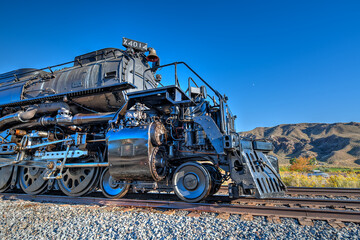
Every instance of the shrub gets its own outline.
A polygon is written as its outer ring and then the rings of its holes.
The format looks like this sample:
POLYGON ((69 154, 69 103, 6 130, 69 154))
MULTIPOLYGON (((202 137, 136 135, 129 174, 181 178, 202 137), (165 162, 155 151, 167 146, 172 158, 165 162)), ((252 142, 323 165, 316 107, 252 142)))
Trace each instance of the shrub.
POLYGON ((315 168, 314 167, 316 162, 316 160, 315 158, 305 157, 301 157, 297 158, 294 158, 290 159, 290 165, 291 163, 290 170, 293 171, 306 172, 310 171, 315 168))

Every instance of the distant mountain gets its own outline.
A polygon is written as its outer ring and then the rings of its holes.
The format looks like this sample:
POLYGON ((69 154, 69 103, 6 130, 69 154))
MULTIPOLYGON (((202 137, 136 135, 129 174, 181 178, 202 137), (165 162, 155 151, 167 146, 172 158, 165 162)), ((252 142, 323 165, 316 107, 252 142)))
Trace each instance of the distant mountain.
POLYGON ((280 159, 280 164, 289 164, 289 159, 294 157, 305 156, 311 156, 316 157, 318 161, 337 166, 345 166, 360 167, 360 123, 354 122, 348 123, 336 123, 332 124, 314 123, 283 124, 273 127, 258 127, 251 131, 241 132, 242 136, 256 136, 256 138, 268 138, 272 139, 275 146, 274 154, 280 159))

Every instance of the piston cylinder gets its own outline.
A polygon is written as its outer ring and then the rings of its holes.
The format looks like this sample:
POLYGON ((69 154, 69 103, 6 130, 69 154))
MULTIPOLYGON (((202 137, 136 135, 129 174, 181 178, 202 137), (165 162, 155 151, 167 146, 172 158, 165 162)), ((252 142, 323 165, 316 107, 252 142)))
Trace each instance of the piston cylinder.
POLYGON ((158 146, 161 145, 165 137, 165 128, 160 122, 154 122, 148 125, 143 125, 138 127, 119 129, 111 129, 107 134, 109 170, 112 177, 117 180, 140 180, 161 181, 165 176, 166 160, 163 153, 161 154, 158 146))

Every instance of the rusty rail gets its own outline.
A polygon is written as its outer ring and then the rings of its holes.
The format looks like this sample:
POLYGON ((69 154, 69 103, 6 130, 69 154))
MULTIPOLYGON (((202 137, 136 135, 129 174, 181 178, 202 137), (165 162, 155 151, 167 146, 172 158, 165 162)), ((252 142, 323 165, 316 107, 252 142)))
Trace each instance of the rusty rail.
MULTIPOLYGON (((296 195, 317 196, 326 196, 330 197, 334 196, 341 197, 355 197, 360 198, 360 188, 328 188, 298 187, 288 187, 287 190, 287 194, 292 195, 296 195)), ((226 191, 228 190, 228 186, 222 186, 220 191, 226 191)))
POLYGON ((293 195, 298 194, 296 195, 301 195, 322 196, 336 196, 355 197, 360 197, 360 189, 358 188, 320 188, 300 187, 289 187, 287 193, 293 195))
POLYGON ((241 199, 232 200, 231 203, 252 204, 277 205, 287 205, 291 207, 297 207, 295 206, 304 207, 318 208, 325 207, 337 209, 343 208, 346 209, 351 209, 360 210, 360 201, 356 200, 349 200, 327 199, 305 198, 274 198, 266 199, 244 198, 239 198, 241 199))
POLYGON ((173 201, 155 200, 114 199, 108 199, 89 197, 75 197, 46 195, 38 195, 36 196, 23 194, 9 193, 1 193, 0 196, 4 199, 9 199, 16 200, 16 199, 40 202, 46 202, 61 203, 76 204, 118 206, 127 207, 149 208, 168 209, 179 209, 188 211, 207 212, 234 214, 249 215, 253 216, 282 217, 315 220, 324 220, 342 222, 353 222, 360 223, 360 211, 351 211, 327 209, 295 208, 285 207, 263 206, 232 204, 220 204, 198 203, 190 203, 173 201))

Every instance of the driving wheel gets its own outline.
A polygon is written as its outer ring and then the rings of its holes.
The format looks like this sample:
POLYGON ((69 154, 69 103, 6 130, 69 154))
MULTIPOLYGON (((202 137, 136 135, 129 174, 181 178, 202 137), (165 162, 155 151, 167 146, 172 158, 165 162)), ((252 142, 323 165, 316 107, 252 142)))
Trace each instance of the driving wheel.
POLYGON ((13 170, 13 166, 5 166, 0 168, 0 192, 5 192, 10 186, 13 170))
POLYGON ((212 164, 208 163, 204 163, 203 166, 205 166, 209 173, 210 173, 211 177, 211 189, 209 195, 210 196, 214 195, 215 194, 219 191, 222 184, 222 176, 219 170, 212 164))
POLYGON ((20 179, 20 186, 21 188, 25 193, 33 195, 40 194, 46 191, 47 189, 48 181, 43 179, 45 171, 45 169, 43 168, 31 167, 22 167, 21 166, 19 175, 20 179))
POLYGON ((207 169, 201 164, 194 162, 189 162, 183 164, 178 167, 174 174, 173 179, 173 185, 175 194, 181 199, 187 202, 198 202, 207 197, 211 190, 211 177, 207 169))
MULTIPOLYGON (((70 168, 64 169, 62 174, 62 178, 58 180, 58 184, 61 191, 65 194, 69 196, 82 196, 86 194, 91 192, 96 186, 98 182, 98 178, 100 170, 99 167, 81 167, 77 168, 70 168)), ((99 162, 99 158, 91 157, 93 158, 84 159, 81 163, 92 162, 99 162)))
POLYGON ((103 172, 100 182, 100 187, 105 197, 112 198, 116 199, 124 197, 128 191, 130 186, 129 182, 125 181, 118 181, 112 178, 112 177, 109 172, 110 171, 107 167, 103 172))

